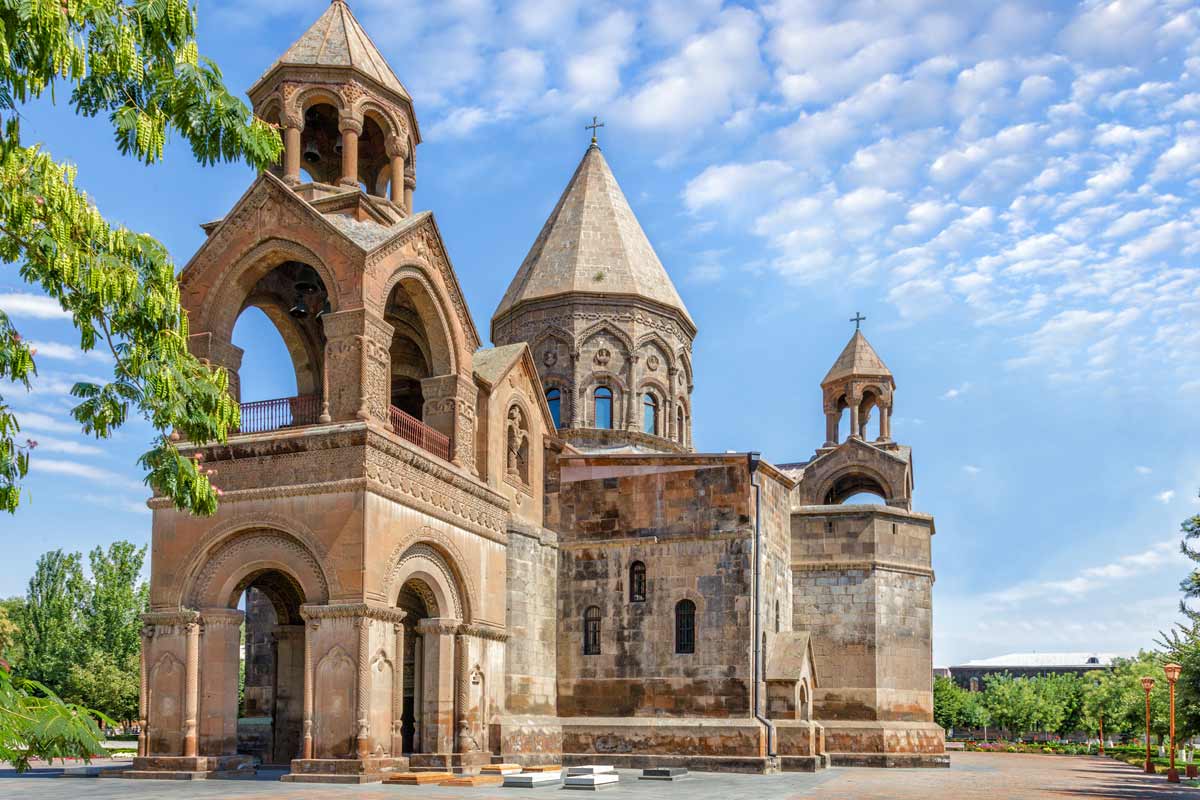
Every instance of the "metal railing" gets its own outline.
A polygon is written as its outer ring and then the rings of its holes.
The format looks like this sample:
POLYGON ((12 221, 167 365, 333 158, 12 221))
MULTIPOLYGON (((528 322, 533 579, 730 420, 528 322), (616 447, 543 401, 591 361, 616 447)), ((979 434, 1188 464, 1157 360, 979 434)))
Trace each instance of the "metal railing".
POLYGON ((285 428, 296 427, 317 424, 321 410, 320 398, 315 395, 308 395, 242 403, 240 407, 240 425, 236 433, 244 434, 265 432, 285 428))
POLYGON ((448 437, 398 408, 390 405, 390 422, 393 432, 402 438, 422 448, 444 460, 449 461, 450 446, 448 437))

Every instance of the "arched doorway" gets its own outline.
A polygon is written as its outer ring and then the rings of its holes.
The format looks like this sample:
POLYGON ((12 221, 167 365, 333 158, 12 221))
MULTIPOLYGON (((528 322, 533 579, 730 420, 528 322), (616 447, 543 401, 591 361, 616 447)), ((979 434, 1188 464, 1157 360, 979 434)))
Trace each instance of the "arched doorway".
POLYGON ((285 767, 303 754, 304 670, 304 622, 299 613, 303 598, 301 589, 289 576, 277 570, 265 570, 246 576, 238 603, 245 613, 241 634, 242 656, 239 684, 239 703, 237 733, 237 754, 253 757, 258 765, 285 767))
POLYGON ((425 690, 430 682, 425 674, 425 638, 420 628, 421 621, 438 617, 438 607, 435 596, 428 585, 417 577, 404 582, 395 605, 405 613, 405 650, 401 664, 404 674, 400 732, 402 753, 407 754, 433 751, 428 749, 422 729, 425 716, 425 690))

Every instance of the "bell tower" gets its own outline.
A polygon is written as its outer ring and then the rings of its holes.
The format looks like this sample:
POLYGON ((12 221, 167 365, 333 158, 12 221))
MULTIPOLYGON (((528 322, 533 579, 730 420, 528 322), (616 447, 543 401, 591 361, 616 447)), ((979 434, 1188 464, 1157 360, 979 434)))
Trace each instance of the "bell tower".
POLYGON ((844 411, 849 411, 849 429, 846 437, 869 441, 868 427, 873 409, 878 411, 879 417, 877 442, 890 442, 890 423, 895 382, 894 377, 859 329, 854 334, 822 381, 821 386, 827 425, 825 447, 834 447, 840 443, 840 421, 844 411))
POLYGON ((248 92, 256 115, 281 127, 284 141, 283 163, 272 171, 309 200, 359 187, 368 195, 385 198, 406 216, 412 215, 415 184, 415 148, 421 139, 411 97, 343 0, 334 0, 322 15, 263 75, 248 92))

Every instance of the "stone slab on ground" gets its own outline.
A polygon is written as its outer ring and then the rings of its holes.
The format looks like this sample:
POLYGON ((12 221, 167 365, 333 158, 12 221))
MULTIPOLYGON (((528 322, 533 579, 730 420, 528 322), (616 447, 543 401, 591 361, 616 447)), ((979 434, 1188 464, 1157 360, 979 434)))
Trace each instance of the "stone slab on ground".
POLYGON ((688 769, 680 767, 664 767, 660 768, 649 768, 643 769, 642 775, 638 777, 642 780, 673 781, 687 777, 689 773, 688 769))
MULTIPOLYGON (((497 775, 517 774, 527 770, 519 764, 505 764, 492 764, 486 765, 480 768, 480 773, 484 774, 497 775)), ((545 771, 543 770, 535 770, 531 769, 527 771, 545 771)))
POLYGON ((597 790, 616 787, 619 782, 619 774, 609 771, 588 774, 568 775, 564 784, 565 788, 579 790, 597 790))
POLYGON ((545 765, 531 765, 523 768, 523 772, 561 772, 563 768, 562 765, 550 764, 545 765))
POLYGON ((608 765, 581 765, 579 766, 572 766, 567 769, 567 776, 576 776, 615 773, 615 767, 608 765))
POLYGON ((547 771, 543 772, 528 772, 504 776, 503 787, 528 788, 556 785, 560 785, 562 781, 562 772, 557 772, 547 771))
POLYGON ((465 775, 441 782, 438 786, 453 787, 501 786, 504 780, 504 776, 499 774, 479 774, 477 775, 465 775))
POLYGON ((413 786, 435 784, 450 780, 456 777, 453 773, 429 771, 409 772, 390 775, 382 782, 391 785, 409 785, 413 786))

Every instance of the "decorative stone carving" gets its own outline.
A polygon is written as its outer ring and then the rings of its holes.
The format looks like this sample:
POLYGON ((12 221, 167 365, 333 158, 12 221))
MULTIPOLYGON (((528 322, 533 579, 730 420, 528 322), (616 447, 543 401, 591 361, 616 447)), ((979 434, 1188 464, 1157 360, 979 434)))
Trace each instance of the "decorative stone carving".
POLYGON ((596 351, 594 358, 594 363, 598 366, 604 367, 608 365, 611 360, 611 351, 604 347, 602 347, 596 351))

